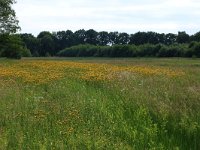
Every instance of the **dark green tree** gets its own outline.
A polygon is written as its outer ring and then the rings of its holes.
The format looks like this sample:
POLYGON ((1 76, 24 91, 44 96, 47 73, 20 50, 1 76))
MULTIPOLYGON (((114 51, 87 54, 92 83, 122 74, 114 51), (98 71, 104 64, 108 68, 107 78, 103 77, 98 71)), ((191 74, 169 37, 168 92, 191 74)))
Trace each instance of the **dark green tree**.
POLYGON ((73 35, 74 36, 72 31, 70 30, 66 30, 68 31, 60 31, 55 34, 56 43, 57 47, 56 48, 60 50, 61 50, 63 49, 74 45, 74 39, 73 35))
POLYGON ((188 43, 190 39, 190 36, 184 31, 180 32, 178 32, 177 41, 179 43, 188 43))
POLYGON ((195 33, 192 37, 191 35, 191 41, 196 41, 200 42, 200 32, 195 33))
POLYGON ((141 45, 147 43, 148 43, 148 37, 146 33, 144 32, 138 32, 134 34, 131 34, 130 39, 130 43, 129 41, 130 44, 141 45))
POLYGON ((86 31, 83 29, 81 29, 75 32, 74 33, 74 41, 75 43, 73 44, 77 45, 81 44, 85 44, 86 36, 86 31))
POLYGON ((47 31, 44 31, 40 32, 38 36, 37 37, 37 38, 40 42, 40 46, 38 51, 40 56, 53 55, 57 54, 56 53, 55 48, 54 36, 49 32, 47 31))
POLYGON ((18 20, 16 19, 16 15, 14 10, 13 10, 11 6, 17 1, 14 0, 0 0, 0 34, 10 33, 14 33, 19 29, 21 28, 18 25, 18 20))
POLYGON ((120 44, 123 45, 124 44, 128 44, 130 40, 129 38, 129 34, 125 33, 120 33, 118 37, 118 43, 116 44, 120 44))
POLYGON ((18 43, 20 40, 21 39, 13 38, 10 34, 15 32, 21 28, 18 25, 18 20, 16 19, 16 15, 14 9, 13 11, 12 5, 17 2, 14 0, 0 0, 0 55, 8 57, 19 58, 21 57, 21 50, 23 50, 23 45, 21 45, 18 43), (15 41, 16 43, 16 44, 14 43, 15 41), (17 55, 19 56, 16 56, 17 55))
POLYGON ((22 57, 27 57, 31 56, 30 50, 28 50, 22 40, 19 35, 10 35, 2 37, 4 38, 4 43, 5 41, 1 55, 4 57, 11 58, 20 59, 22 57))
POLYGON ((50 37, 54 36, 48 31, 43 31, 39 33, 37 37, 39 39, 43 38, 45 36, 52 36, 50 37))
POLYGON ((117 32, 110 32, 109 35, 109 41, 110 45, 114 45, 120 43, 118 42, 119 40, 119 33, 117 32))
POLYGON ((40 38, 40 48, 39 52, 40 56, 53 55, 55 55, 55 45, 54 41, 51 36, 47 35, 43 36, 45 37, 40 38))
POLYGON ((158 33, 154 32, 148 32, 146 33, 147 39, 147 43, 152 44, 158 44, 160 42, 159 35, 158 33))
POLYGON ((187 52, 189 52, 189 56, 200 57, 200 42, 194 42, 194 41, 190 43, 189 46, 189 50, 191 50, 187 52))
POLYGON ((102 46, 106 46, 109 42, 109 33, 105 31, 101 31, 103 32, 99 32, 97 37, 98 43, 98 44, 102 46))
POLYGON ((21 39, 22 39, 26 46, 31 52, 32 55, 34 56, 38 56, 38 51, 40 48, 40 40, 39 40, 31 34, 26 34, 28 33, 24 34, 20 34, 21 39))
POLYGON ((86 33, 85 43, 95 45, 99 44, 98 43, 97 38, 98 34, 99 33, 92 29, 89 30, 87 30, 86 33))
POLYGON ((177 42, 177 35, 172 33, 169 33, 165 35, 165 37, 164 44, 169 45, 173 44, 177 42))
POLYGON ((157 34, 158 42, 158 43, 163 44, 164 44, 165 38, 165 34, 163 33, 159 34, 157 34))

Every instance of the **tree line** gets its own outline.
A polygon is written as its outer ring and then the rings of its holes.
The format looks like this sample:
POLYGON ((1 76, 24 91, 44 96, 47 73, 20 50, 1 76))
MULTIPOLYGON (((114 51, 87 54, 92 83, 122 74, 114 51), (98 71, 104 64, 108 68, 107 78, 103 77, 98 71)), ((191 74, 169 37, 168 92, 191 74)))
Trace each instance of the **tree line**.
POLYGON ((118 45, 127 45, 125 44, 133 45, 154 44, 158 44, 171 45, 177 43, 188 43, 192 41, 200 41, 200 32, 197 33, 191 36, 189 35, 185 32, 178 32, 178 34, 171 34, 173 33, 166 34, 162 34, 154 32, 138 32, 134 34, 133 34, 114 32, 107 33, 106 31, 98 32, 92 29, 88 30, 86 30, 82 29, 74 32, 70 31, 72 30, 60 31, 51 33, 47 31, 44 31, 40 33, 37 37, 35 37, 31 34, 20 34, 19 36, 25 44, 28 49, 30 50, 32 55, 35 56, 55 56, 59 51, 72 46, 88 44, 97 46, 118 45))
POLYGON ((177 33, 179 34, 168 33, 168 34, 152 32, 138 32, 134 34, 123 33, 115 32, 105 32, 107 31, 98 32, 92 29, 88 30, 83 29, 73 32, 70 30, 54 32, 43 31, 36 37, 31 34, 10 34, 12 35, 4 34, 0 34, 0 48, 1 49, 5 43, 10 43, 6 51, 0 53, 3 56, 7 56, 13 48, 12 56, 17 54, 16 49, 21 49, 21 54, 19 55, 26 56, 43 57, 48 56, 97 56, 118 57, 123 56, 127 57, 134 56, 163 56, 170 57, 174 56, 181 57, 189 57, 193 56, 200 57, 195 53, 191 52, 191 54, 185 51, 191 51, 191 48, 197 47, 199 41, 200 43, 200 31, 191 36, 184 31, 177 33), (79 53, 86 53, 85 48, 94 49, 96 46, 96 51, 104 51, 110 54, 97 54, 97 52, 93 55, 87 54, 80 55, 79 53), (114 55, 114 52, 110 52, 116 50, 117 54, 120 48, 123 54, 121 55, 118 54, 114 55), (131 49, 135 53, 126 52, 131 49), (63 51, 67 51, 64 55, 63 51), (75 55, 75 51, 79 52, 75 55), (157 52, 160 46, 159 52, 157 52), (175 47, 177 50, 175 53, 175 47), (172 48, 174 50, 168 50, 172 48), (165 52, 166 54, 160 54, 165 52), (169 53, 174 53, 170 55, 169 53), (4 44, 1 44, 3 41, 4 44), (74 52, 71 51, 74 50, 74 52))

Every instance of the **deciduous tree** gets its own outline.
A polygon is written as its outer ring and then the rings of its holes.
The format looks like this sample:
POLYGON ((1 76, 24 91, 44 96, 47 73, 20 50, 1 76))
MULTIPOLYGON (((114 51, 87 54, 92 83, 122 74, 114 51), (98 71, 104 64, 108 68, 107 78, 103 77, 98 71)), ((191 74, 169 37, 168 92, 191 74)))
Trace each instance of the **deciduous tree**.
POLYGON ((11 6, 17 1, 14 0, 0 0, 0 34, 10 33, 14 33, 19 29, 21 28, 18 25, 18 21, 16 17, 15 11, 13 10, 11 6))

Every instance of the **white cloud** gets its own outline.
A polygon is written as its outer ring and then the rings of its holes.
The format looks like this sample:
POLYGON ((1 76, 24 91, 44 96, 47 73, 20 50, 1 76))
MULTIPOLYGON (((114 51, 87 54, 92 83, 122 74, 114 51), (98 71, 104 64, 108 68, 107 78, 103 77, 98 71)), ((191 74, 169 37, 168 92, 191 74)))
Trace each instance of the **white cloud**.
POLYGON ((184 30, 189 33, 192 34, 199 30, 198 25, 200 23, 199 19, 200 11, 200 2, 197 0, 139 0, 135 1, 127 0, 103 0, 99 1, 95 0, 55 0, 42 0, 20 0, 14 7, 20 22, 20 26, 22 27, 22 32, 27 32, 37 34, 41 31, 45 30, 54 31, 70 29, 74 31, 83 28, 88 29, 92 28, 98 31, 102 30, 111 31, 122 31, 132 33, 139 31, 150 31, 150 30, 158 32, 175 32, 184 30))

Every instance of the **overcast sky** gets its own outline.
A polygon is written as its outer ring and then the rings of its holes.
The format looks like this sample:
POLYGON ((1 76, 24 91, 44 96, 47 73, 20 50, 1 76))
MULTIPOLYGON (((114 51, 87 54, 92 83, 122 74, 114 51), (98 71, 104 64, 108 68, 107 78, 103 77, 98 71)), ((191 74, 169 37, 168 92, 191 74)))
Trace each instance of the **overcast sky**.
POLYGON ((190 34, 193 34, 200 31, 200 0, 17 0, 17 4, 13 5, 20 23, 22 33, 31 33, 37 35, 41 31, 57 31, 71 29, 69 30, 75 31, 79 29, 94 29, 98 31, 117 31, 121 32, 134 33, 140 31, 153 31, 161 33, 176 33, 179 31, 185 31, 190 34))

